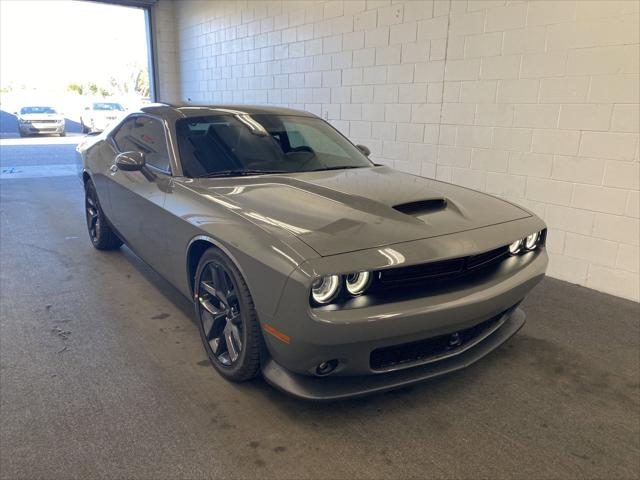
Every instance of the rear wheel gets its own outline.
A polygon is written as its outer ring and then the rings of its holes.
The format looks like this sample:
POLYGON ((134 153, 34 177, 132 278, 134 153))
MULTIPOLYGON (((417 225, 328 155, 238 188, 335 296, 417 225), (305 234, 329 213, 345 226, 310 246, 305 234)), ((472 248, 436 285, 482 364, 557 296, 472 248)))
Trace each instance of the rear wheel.
POLYGON ((85 185, 85 209, 88 232, 92 243, 94 247, 100 250, 111 250, 119 248, 123 242, 113 231, 110 227, 106 218, 100 206, 96 190, 92 181, 88 180, 85 185))
POLYGON ((236 382, 246 381, 255 377, 259 373, 261 341, 258 319, 250 292, 240 272, 230 259, 217 249, 211 248, 204 253, 199 263, 194 280, 194 301, 199 328, 204 347, 210 361, 219 373, 227 379, 236 382))

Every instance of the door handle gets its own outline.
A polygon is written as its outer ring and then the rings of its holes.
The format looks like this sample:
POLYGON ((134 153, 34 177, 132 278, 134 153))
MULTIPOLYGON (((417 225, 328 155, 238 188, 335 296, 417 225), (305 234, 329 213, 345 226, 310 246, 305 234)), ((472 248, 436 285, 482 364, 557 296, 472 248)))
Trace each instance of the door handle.
POLYGON ((116 173, 118 170, 118 168, 116 164, 114 164, 109 167, 111 168, 109 168, 112 173, 116 173))

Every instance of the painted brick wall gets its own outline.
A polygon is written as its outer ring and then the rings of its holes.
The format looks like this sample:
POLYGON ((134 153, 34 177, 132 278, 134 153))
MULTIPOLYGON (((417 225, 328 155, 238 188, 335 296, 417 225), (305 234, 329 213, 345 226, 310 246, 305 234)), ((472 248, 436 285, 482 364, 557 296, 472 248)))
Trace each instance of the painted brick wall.
POLYGON ((549 224, 550 275, 627 298, 639 300, 639 114, 640 2, 633 0, 536 1, 478 0, 432 1, 349 0, 343 1, 182 1, 173 5, 177 46, 179 97, 193 102, 278 104, 308 110, 326 118, 353 140, 370 146, 375 160, 405 171, 456 183, 508 198, 537 212, 549 224))

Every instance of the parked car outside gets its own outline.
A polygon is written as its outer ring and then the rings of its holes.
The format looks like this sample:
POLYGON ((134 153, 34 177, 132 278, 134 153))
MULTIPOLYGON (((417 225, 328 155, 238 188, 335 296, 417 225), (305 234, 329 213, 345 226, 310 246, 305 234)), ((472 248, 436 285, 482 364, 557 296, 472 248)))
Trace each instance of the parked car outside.
POLYGON ((339 399, 397 388, 459 370, 481 359, 513 336, 524 325, 525 315, 518 305, 544 276, 547 264, 545 223, 533 213, 510 202, 466 188, 394 170, 369 161, 367 147, 354 145, 325 121, 309 113, 282 108, 149 105, 133 113, 99 135, 86 138, 78 147, 85 192, 85 213, 90 240, 97 249, 118 249, 123 242, 192 301, 203 346, 212 366, 229 381, 244 381, 261 374, 269 383, 296 397, 317 400, 339 399))
POLYGON ((120 103, 114 102, 93 102, 85 107, 80 117, 80 121, 82 133, 96 132, 100 132, 104 130, 111 124, 122 118, 126 110, 120 103))
POLYGON ((65 117, 53 107, 49 106, 24 106, 17 112, 15 112, 18 122, 19 135, 22 137, 30 135, 47 134, 57 134, 60 136, 65 136, 65 117))

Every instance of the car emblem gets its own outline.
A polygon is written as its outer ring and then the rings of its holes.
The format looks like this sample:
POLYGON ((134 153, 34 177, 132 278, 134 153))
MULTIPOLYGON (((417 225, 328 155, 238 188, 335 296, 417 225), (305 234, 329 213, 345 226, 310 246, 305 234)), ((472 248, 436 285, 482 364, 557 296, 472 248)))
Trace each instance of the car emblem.
POLYGON ((462 342, 461 339, 460 334, 457 332, 450 335, 448 342, 448 344, 450 348, 454 348, 460 346, 462 342))

